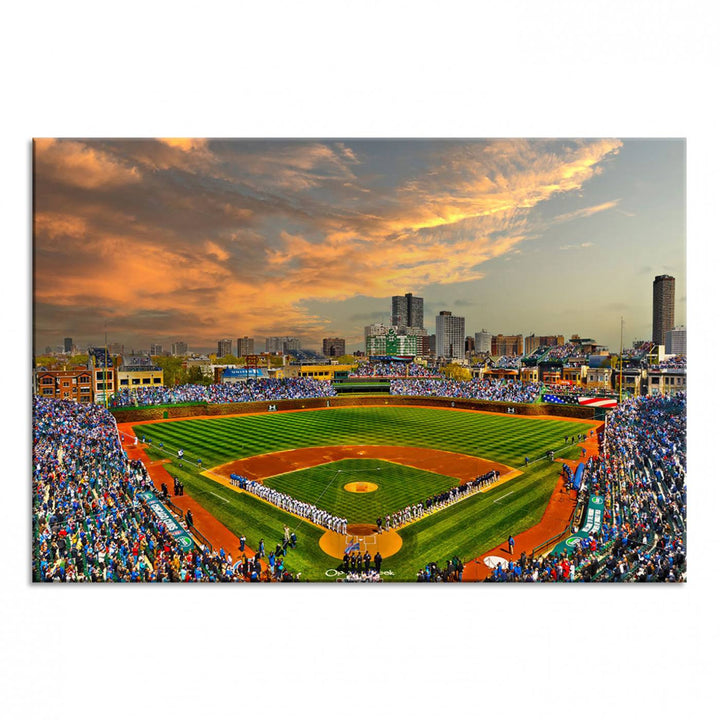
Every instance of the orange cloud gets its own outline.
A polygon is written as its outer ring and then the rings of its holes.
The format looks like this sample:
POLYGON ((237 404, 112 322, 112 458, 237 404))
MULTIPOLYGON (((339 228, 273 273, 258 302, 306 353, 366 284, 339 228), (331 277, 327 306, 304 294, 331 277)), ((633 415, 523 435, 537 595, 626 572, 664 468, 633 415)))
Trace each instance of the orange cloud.
MULTIPOLYGON (((359 216, 359 231, 352 231, 352 218, 336 231, 329 230, 322 243, 281 232, 282 247, 268 251, 268 262, 278 273, 284 272, 283 284, 297 289, 298 301, 308 297, 345 299, 362 290, 364 295, 387 296, 403 285, 421 286, 472 281, 483 277, 478 266, 490 259, 514 250, 528 234, 527 214, 529 210, 556 194, 580 189, 583 183, 599 171, 597 163, 620 148, 619 141, 600 141, 569 150, 565 156, 542 154, 531 143, 504 141, 492 145, 491 158, 501 160, 496 166, 483 161, 483 147, 461 152, 421 178, 412 180, 399 189, 395 204, 372 216, 359 216)), ((578 213, 591 214, 613 206, 614 201, 578 213)))
POLYGON ((208 239, 205 243, 205 250, 208 255, 215 258, 222 262, 229 260, 230 254, 220 246, 216 243, 208 239))
POLYGON ((37 277, 36 300, 70 307, 84 297, 97 297, 99 304, 116 304, 124 310, 134 311, 147 306, 147 298, 152 297, 152 305, 155 310, 174 309, 181 306, 192 307, 192 300, 188 293, 198 289, 210 289, 219 290, 231 280, 232 274, 219 258, 198 256, 191 257, 140 241, 130 236, 108 236, 93 242, 92 252, 100 272, 88 273, 85 264, 78 264, 74 273, 71 267, 61 274, 53 274, 51 267, 43 268, 37 277))
POLYGON ((615 208, 619 204, 619 199, 610 201, 590 207, 582 208, 572 212, 556 216, 553 220, 553 222, 565 222, 580 218, 585 218, 606 210, 615 208))
POLYGON ((109 154, 78 141, 39 139, 34 144, 36 175, 41 175, 46 179, 55 179, 67 184, 86 189, 93 189, 103 187, 115 187, 131 183, 139 183, 143 178, 137 167, 129 166, 114 158, 109 154))
MULTIPOLYGON (((127 317, 152 311, 167 314, 163 332, 210 339, 239 332, 252 335, 292 332, 313 335, 327 331, 328 319, 308 313, 303 304, 310 300, 344 300, 359 294, 384 298, 411 287, 416 292, 429 285, 468 282, 483 278, 482 264, 515 251, 534 230, 530 211, 557 194, 576 191, 602 170, 602 162, 620 150, 619 140, 571 141, 550 149, 541 142, 501 140, 483 144, 459 143, 439 147, 426 170, 391 187, 380 188, 362 176, 363 159, 343 143, 288 143, 278 150, 266 143, 221 155, 212 142, 176 138, 135 144, 125 157, 75 141, 36 141, 39 210, 34 222, 38 245, 56 254, 39 258, 36 268, 36 300, 55 307, 70 308, 96 297, 95 304, 127 317), (82 190, 127 185, 134 191, 112 206, 112 192, 101 200, 77 193, 60 208, 52 193, 42 193, 48 179, 82 190), (186 171, 164 185, 150 170, 172 168, 186 171), (72 253, 58 272, 62 244, 72 243, 72 253)), ((556 223, 614 208, 618 199, 555 217, 556 223)))
POLYGON ((84 237, 87 231, 87 222, 85 218, 75 215, 48 212, 46 213, 36 213, 34 217, 34 231, 50 240, 53 240, 63 237, 80 238, 84 237))
POLYGON ((158 141, 172 148, 178 148, 184 152, 201 151, 207 151, 207 139, 179 138, 159 138, 158 141))

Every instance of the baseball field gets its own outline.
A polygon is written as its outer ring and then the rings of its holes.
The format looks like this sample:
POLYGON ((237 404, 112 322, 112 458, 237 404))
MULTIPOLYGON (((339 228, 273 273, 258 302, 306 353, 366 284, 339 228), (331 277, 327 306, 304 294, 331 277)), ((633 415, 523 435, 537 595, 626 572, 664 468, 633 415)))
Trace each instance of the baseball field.
MULTIPOLYGON (((307 580, 324 581, 336 578, 344 547, 359 537, 372 555, 378 549, 383 556, 383 580, 413 581, 419 568, 431 561, 442 562, 456 555, 465 562, 539 522, 559 477, 559 465, 546 459, 547 450, 563 451, 565 457, 573 454, 564 437, 589 432, 595 423, 554 418, 540 418, 426 407, 365 406, 150 422, 131 426, 136 436, 146 442, 146 451, 151 460, 162 461, 167 472, 184 483, 186 492, 236 536, 245 535, 248 548, 257 549, 261 537, 269 549, 282 539, 285 524, 297 534, 297 547, 289 551, 284 565, 307 580), (492 468, 499 472, 500 481, 447 507, 379 536, 371 532, 375 520, 480 476, 492 468), (340 535, 289 513, 232 485, 230 474, 241 475, 348 520, 348 535, 340 535)), ((240 555, 237 548, 224 548, 235 557, 240 555)))

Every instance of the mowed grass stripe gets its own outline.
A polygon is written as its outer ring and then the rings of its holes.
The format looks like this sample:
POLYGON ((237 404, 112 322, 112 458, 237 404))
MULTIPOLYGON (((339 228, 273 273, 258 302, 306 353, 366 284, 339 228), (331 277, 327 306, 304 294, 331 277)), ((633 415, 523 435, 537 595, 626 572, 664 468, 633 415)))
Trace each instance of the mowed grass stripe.
MULTIPOLYGON (((261 536, 270 548, 281 538, 284 523, 296 528, 299 545, 287 558, 287 566, 309 579, 325 580, 324 570, 338 565, 321 551, 317 543, 323 531, 246 494, 236 492, 198 474, 194 459, 200 457, 205 468, 247 456, 300 447, 352 444, 414 446, 461 452, 520 467, 526 454, 532 459, 564 446, 564 436, 587 432, 592 425, 558 420, 538 420, 423 408, 388 407, 346 408, 332 410, 146 424, 135 428, 136 434, 153 439, 151 457, 174 458, 166 469, 184 482, 189 493, 236 534, 244 532, 251 547, 256 547, 261 536), (186 453, 182 468, 173 456, 180 446, 186 453), (162 440, 164 452, 156 447, 162 440)), ((420 565, 431 560, 444 561, 456 553, 465 561, 504 541, 510 532, 516 534, 540 520, 558 474, 558 465, 540 461, 526 470, 520 477, 486 493, 477 495, 400 531, 405 544, 398 555, 388 558, 384 566, 396 572, 395 579, 413 580, 420 565), (491 502, 513 488, 513 494, 497 505, 491 502)), ((564 456, 573 451, 566 446, 564 456)))
MULTIPOLYGON (((393 580, 414 581, 418 568, 431 561, 442 563, 456 555, 467 561, 506 541, 509 534, 518 534, 539 522, 558 478, 558 464, 542 461, 530 468, 521 476, 484 493, 476 494, 454 505, 400 530, 404 545, 399 552, 383 561, 383 569, 393 570, 393 580), (503 496, 499 503, 493 502, 503 496)), ((193 497, 236 535, 245 534, 249 546, 257 549, 260 538, 264 538, 268 551, 281 541, 284 524, 296 531, 299 546, 288 554, 285 565, 294 572, 302 571, 304 580, 327 580, 326 569, 339 567, 339 562, 321 551, 318 542, 324 531, 307 522, 286 513, 250 495, 222 486, 199 474, 185 463, 181 469, 175 459, 165 468, 173 475, 177 475, 193 497)), ((165 457, 156 449, 149 449, 150 458, 165 457)), ((235 559, 239 558, 238 548, 225 548, 235 559)))
MULTIPOLYGON (((308 522, 293 516, 246 493, 240 493, 230 488, 218 484, 201 475, 186 463, 181 468, 176 460, 164 467, 173 475, 177 476, 184 484, 187 492, 238 537, 243 533, 246 537, 248 547, 257 550, 261 538, 265 541, 266 554, 282 541, 284 525, 288 526, 295 531, 298 539, 298 548, 289 551, 285 564, 294 572, 303 572, 302 579, 326 580, 323 570, 334 565, 334 561, 321 550, 318 543, 324 531, 308 522)), ((223 548, 237 561, 241 556, 239 548, 223 548)), ((149 449, 150 458, 158 459, 165 456, 157 450, 149 449)))
POLYGON ((383 566, 394 571, 396 580, 413 580, 417 571, 427 563, 435 561, 442 564, 455 555, 466 562, 505 542, 509 534, 517 535, 537 524, 541 519, 558 478, 558 468, 556 463, 543 460, 523 475, 484 493, 477 494, 418 523, 412 524, 400 530, 404 545, 397 554, 387 559, 383 566))
POLYGON ((265 484, 302 501, 314 504, 337 516, 347 518, 349 523, 367 523, 374 524, 378 516, 382 518, 411 504, 422 502, 428 497, 457 485, 457 480, 443 475, 393 463, 371 459, 366 460, 348 459, 271 477, 264 480, 265 484), (350 482, 371 482, 379 486, 376 490, 366 493, 352 493, 343 488, 350 482))
POLYGON ((564 445, 564 436, 587 431, 592 425, 561 420, 537 420, 424 408, 408 408, 388 406, 371 408, 354 407, 305 412, 272 414, 232 418, 219 418, 147 424, 136 428, 136 432, 152 438, 154 443, 163 442, 166 447, 172 450, 182 447, 187 455, 202 458, 204 466, 220 464, 241 457, 301 447, 354 444, 415 446, 436 448, 484 457, 511 465, 520 465, 526 455, 533 459, 540 456, 548 449, 556 449, 564 445))

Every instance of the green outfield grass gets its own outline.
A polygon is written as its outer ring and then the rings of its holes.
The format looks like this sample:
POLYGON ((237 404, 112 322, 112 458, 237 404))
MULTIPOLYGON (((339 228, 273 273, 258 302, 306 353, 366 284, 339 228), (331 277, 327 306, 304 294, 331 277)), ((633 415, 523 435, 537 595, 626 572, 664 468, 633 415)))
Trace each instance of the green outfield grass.
MULTIPOLYGON (((299 547, 291 551, 286 563, 291 572, 303 572, 302 579, 325 580, 324 570, 329 562, 334 565, 336 560, 327 556, 320 548, 318 542, 324 531, 312 524, 295 517, 247 493, 242 493, 214 482, 201 475, 186 463, 181 467, 175 461, 165 466, 172 476, 177 476, 185 486, 185 492, 189 494, 238 537, 243 533, 246 537, 248 547, 257 550, 260 539, 264 539, 268 553, 277 543, 282 541, 284 525, 288 525, 297 533, 299 547)), ((240 558, 239 548, 224 548, 235 560, 240 558)), ((149 449, 150 457, 156 459, 167 457, 164 453, 149 449)))
POLYGON ((589 431, 590 424, 551 419, 536 419, 429 408, 381 406, 377 407, 352 407, 310 411, 271 413, 256 415, 152 423, 133 428, 139 437, 144 436, 172 451, 183 448, 187 460, 201 459, 205 469, 243 457, 301 447, 339 445, 388 445, 426 447, 463 453, 482 457, 512 466, 522 465, 525 455, 535 460, 548 450, 563 447, 565 436, 589 431))
POLYGON ((264 479, 263 483, 304 502, 311 503, 340 517, 345 517, 349 523, 375 523, 378 516, 384 517, 411 504, 422 502, 428 497, 457 485, 457 479, 399 464, 378 460, 348 459, 279 475, 264 479), (371 482, 379 486, 376 491, 365 493, 356 493, 345 490, 344 486, 351 482, 371 482))
MULTIPOLYGON (((221 485, 201 475, 194 461, 201 457, 204 469, 243 457, 299 447, 353 444, 415 446, 460 452, 519 467, 527 454, 531 459, 542 457, 547 450, 565 448, 558 454, 568 456, 573 450, 564 444, 564 436, 587 432, 592 425, 561 420, 540 420, 429 408, 386 407, 352 408, 152 423, 134 427, 136 434, 153 440, 148 452, 152 458, 173 458, 165 468, 183 482, 188 493, 237 535, 244 533, 250 547, 256 548, 262 537, 269 549, 281 540, 285 523, 296 531, 299 546, 286 557, 286 566, 309 580, 327 580, 326 571, 340 566, 337 560, 326 555, 317 544, 324 531, 255 498, 221 485), (175 457, 179 447, 186 453, 181 467, 175 457)), ((383 563, 383 569, 394 572, 388 579, 413 581, 418 569, 429 561, 443 562, 455 555, 467 561, 539 522, 558 477, 560 465, 541 460, 530 465, 522 475, 487 492, 474 495, 453 506, 400 530, 404 547, 383 563)), ((377 481, 389 503, 394 495, 402 508, 408 502, 397 494, 421 489, 424 498, 430 488, 444 488, 455 484, 454 479, 380 461, 347 460, 309 470, 288 473, 268 480, 268 484, 301 499, 320 505, 325 496, 313 498, 325 481, 327 501, 339 509, 345 501, 361 503, 341 514, 353 522, 373 522, 378 514, 387 514, 392 507, 380 511, 380 502, 365 514, 361 504, 382 491, 357 496, 342 490, 342 485, 353 480, 371 480, 370 474, 329 482, 344 463, 368 463, 373 467, 402 468, 402 480, 393 487, 377 481)), ((238 548, 224 548, 237 558, 238 548)))
POLYGON ((535 464, 521 476, 481 493, 476 494, 440 512, 400 530, 404 545, 397 554, 390 557, 383 564, 383 569, 394 571, 394 580, 414 580, 419 569, 429 562, 434 561, 442 565, 456 554, 464 563, 506 541, 510 534, 516 535, 532 527, 540 521, 558 479, 559 467, 557 463, 544 460, 535 464))
MULTIPOLYGON (((523 475, 483 493, 475 494, 454 505, 400 530, 403 546, 400 551, 383 562, 383 570, 393 571, 385 580, 414 581, 419 568, 432 561, 442 563, 456 555, 464 561, 468 561, 505 541, 510 533, 517 535, 539 522, 558 478, 559 465, 548 461, 541 461, 531 466, 523 475)), ((261 537, 269 550, 282 540, 284 526, 288 525, 297 533, 298 547, 289 551, 285 565, 293 572, 301 572, 303 580, 328 581, 327 571, 340 568, 341 562, 323 553, 318 543, 324 531, 308 522, 290 515, 252 496, 218 484, 200 475, 185 463, 182 469, 175 460, 165 468, 184 483, 187 492, 236 535, 245 534, 249 548, 257 549, 261 537)), ((236 559, 240 558, 238 548, 225 548, 236 559)), ((149 453, 152 458, 166 457, 160 452, 151 449, 149 453)))

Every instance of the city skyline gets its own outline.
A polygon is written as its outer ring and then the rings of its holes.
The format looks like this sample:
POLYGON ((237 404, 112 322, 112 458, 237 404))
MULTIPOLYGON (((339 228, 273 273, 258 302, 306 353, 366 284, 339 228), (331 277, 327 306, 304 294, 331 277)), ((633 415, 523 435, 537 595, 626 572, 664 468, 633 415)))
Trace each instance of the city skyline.
POLYGON ((686 324, 685 239, 685 141, 676 140, 575 140, 383 140, 271 141, 182 140, 40 140, 35 142, 35 284, 34 337, 36 353, 69 337, 79 346, 101 342, 107 327, 109 341, 140 348, 183 340, 199 350, 211 350, 221 338, 299 336, 306 347, 320 349, 324 337, 345 337, 348 351, 363 348, 363 326, 391 318, 391 297, 409 293, 424 298, 426 328, 444 310, 466 318, 467 335, 486 329, 495 334, 582 334, 614 349, 619 343, 620 315, 624 316, 626 343, 652 336, 652 279, 665 273, 676 277, 675 324, 686 324))

